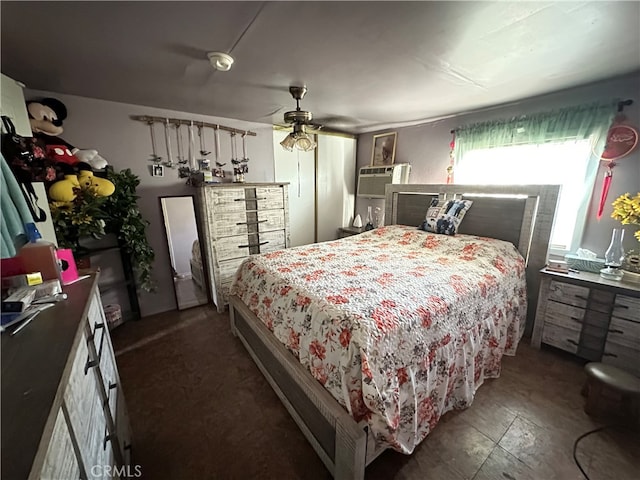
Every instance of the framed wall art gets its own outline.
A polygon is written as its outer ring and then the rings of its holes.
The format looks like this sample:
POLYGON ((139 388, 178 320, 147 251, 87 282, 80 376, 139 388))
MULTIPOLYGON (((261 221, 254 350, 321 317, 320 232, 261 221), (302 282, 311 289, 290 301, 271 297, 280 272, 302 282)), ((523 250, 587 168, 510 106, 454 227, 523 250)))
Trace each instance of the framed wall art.
POLYGON ((393 165, 395 158, 395 153, 397 132, 390 132, 377 135, 374 135, 373 139, 372 156, 371 166, 380 166, 393 165))

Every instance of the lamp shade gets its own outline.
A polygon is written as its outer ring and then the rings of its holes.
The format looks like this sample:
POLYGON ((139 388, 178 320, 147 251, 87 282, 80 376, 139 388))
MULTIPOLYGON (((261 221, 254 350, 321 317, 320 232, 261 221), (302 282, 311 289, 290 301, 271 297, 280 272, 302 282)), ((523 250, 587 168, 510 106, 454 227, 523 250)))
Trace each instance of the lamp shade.
POLYGON ((304 124, 295 123, 293 126, 293 131, 284 138, 280 143, 285 150, 292 151, 294 147, 302 151, 309 151, 314 149, 317 145, 311 136, 306 133, 304 124))
POLYGON ((296 143, 296 139, 293 136, 293 134, 289 134, 282 140, 284 141, 280 142, 281 146, 286 150, 291 151, 293 151, 293 147, 294 147, 296 143))

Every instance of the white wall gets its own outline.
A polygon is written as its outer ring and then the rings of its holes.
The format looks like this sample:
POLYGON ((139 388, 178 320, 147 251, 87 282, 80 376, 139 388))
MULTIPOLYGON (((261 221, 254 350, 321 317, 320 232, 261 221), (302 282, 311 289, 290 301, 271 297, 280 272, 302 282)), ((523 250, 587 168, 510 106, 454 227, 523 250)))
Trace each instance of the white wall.
MULTIPOLYGON (((58 98, 67 106, 68 117, 64 122, 64 132, 62 138, 77 148, 94 148, 117 170, 127 168, 140 177, 141 182, 137 192, 140 197, 138 205, 144 218, 150 222, 147 236, 156 256, 153 275, 158 286, 157 293, 139 292, 142 317, 176 308, 168 251, 165 239, 159 200, 159 196, 193 194, 193 189, 185 185, 185 180, 177 178, 177 171, 166 169, 164 177, 152 177, 150 171, 151 142, 148 125, 132 120, 131 115, 149 115, 203 121, 256 132, 257 137, 247 137, 249 172, 244 178, 249 182, 274 181, 272 134, 272 126, 222 118, 101 100, 42 91, 25 90, 25 100, 47 96, 58 98)), ((224 169, 230 168, 231 150, 229 136, 226 132, 220 132, 221 144, 221 157, 227 164, 224 169)), ((159 155, 165 157, 163 131, 156 126, 159 155)))
MULTIPOLYGON (((451 140, 450 131, 461 125, 497 119, 506 119, 519 115, 554 110, 564 107, 597 101, 608 101, 616 98, 625 99, 630 98, 634 100, 633 106, 625 108, 624 112, 631 124, 640 127, 640 72, 585 86, 525 100, 509 106, 497 107, 478 113, 457 115, 447 119, 422 125, 398 128, 395 163, 409 163, 413 166, 409 183, 446 183, 446 168, 449 163, 449 144, 451 140)), ((603 176, 606 169, 605 162, 601 162, 589 209, 581 246, 596 252, 601 258, 609 244, 612 229, 622 225, 610 217, 613 200, 626 192, 635 193, 640 191, 640 147, 632 153, 618 162, 614 169, 613 180, 602 219, 598 221, 596 217, 603 176)), ((381 131, 358 136, 357 167, 370 165, 373 136, 381 131)), ((357 198, 355 211, 365 219, 368 205, 384 207, 384 200, 357 198)), ((634 226, 626 226, 625 231, 625 249, 638 248, 637 243, 633 238, 634 226)))

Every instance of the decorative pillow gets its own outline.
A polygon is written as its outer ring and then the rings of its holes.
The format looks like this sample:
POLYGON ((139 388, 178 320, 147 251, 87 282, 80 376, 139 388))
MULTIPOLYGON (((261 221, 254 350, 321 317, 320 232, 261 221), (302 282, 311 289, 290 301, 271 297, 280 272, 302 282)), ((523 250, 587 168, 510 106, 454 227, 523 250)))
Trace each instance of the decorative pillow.
POLYGON ((464 216, 471 206, 473 202, 470 200, 455 199, 451 200, 433 201, 427 212, 425 220, 419 228, 425 231, 439 234, 454 235, 456 234, 464 216))

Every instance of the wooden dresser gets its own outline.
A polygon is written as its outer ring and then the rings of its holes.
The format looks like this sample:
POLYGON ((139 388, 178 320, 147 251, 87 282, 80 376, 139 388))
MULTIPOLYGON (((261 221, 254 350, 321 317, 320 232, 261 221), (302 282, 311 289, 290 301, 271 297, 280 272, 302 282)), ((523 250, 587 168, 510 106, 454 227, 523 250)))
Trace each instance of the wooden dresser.
POLYGON ((130 468, 131 441, 128 416, 113 350, 97 287, 97 274, 89 278, 65 287, 68 299, 42 312, 28 325, 13 337, 3 334, 1 339, 2 381, 2 453, 2 479, 65 479, 120 478, 118 472, 133 472, 130 468))
POLYGON ((541 274, 540 292, 532 339, 532 345, 539 348, 542 343, 551 345, 589 360, 612 364, 640 376, 640 284, 602 279, 598 274, 586 272, 562 274, 542 269, 541 274))
POLYGON ((273 251, 289 247, 288 183, 246 183, 244 184, 226 184, 206 185, 199 187, 198 202, 197 207, 204 238, 202 245, 207 267, 211 296, 219 312, 223 312, 228 302, 228 293, 235 273, 242 261, 249 255, 273 251))

